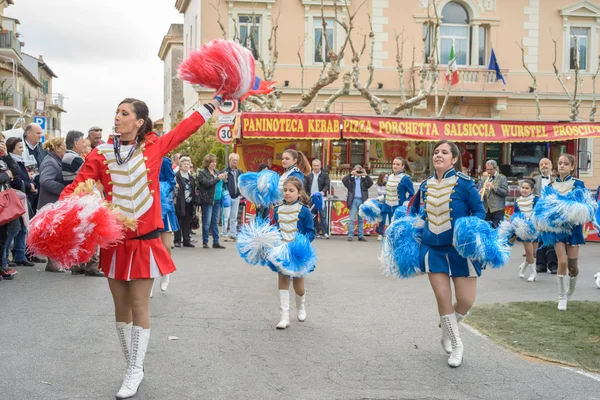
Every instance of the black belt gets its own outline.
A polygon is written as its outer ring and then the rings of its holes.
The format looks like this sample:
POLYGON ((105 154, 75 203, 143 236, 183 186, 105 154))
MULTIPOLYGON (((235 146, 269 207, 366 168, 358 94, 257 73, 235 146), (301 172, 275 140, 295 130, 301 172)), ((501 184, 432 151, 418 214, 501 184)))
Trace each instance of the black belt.
POLYGON ((148 240, 155 239, 160 237, 160 230, 157 229, 157 230, 150 232, 144 235, 132 238, 131 240, 148 240))

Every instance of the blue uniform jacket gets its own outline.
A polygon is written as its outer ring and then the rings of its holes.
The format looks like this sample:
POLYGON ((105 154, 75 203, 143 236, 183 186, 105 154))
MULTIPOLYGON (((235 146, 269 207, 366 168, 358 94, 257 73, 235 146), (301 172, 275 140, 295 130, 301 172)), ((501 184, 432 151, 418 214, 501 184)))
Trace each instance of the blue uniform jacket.
MULTIPOLYGON (((310 210, 306 205, 302 205, 300 212, 298 215, 297 228, 298 232, 305 235, 311 243, 314 240, 315 236, 314 224, 312 215, 310 210)), ((273 220, 275 225, 280 228, 279 223, 279 210, 281 206, 277 206, 274 210, 274 218, 273 220)), ((296 202, 291 204, 296 204, 296 202)))
POLYGON ((439 183, 434 175, 422 183, 410 211, 415 214, 419 213, 422 200, 424 205, 424 211, 422 218, 426 221, 421 242, 430 246, 445 246, 452 245, 454 224, 460 217, 474 216, 484 220, 486 215, 480 195, 472 179, 468 176, 452 168, 443 174, 443 179, 439 183))
POLYGON ((176 181, 175 177, 176 175, 172 168, 172 163, 170 159, 166 157, 163 157, 159 176, 160 192, 162 212, 163 218, 167 212, 175 212, 173 199, 175 186, 176 186, 176 181))
MULTIPOLYGON (((398 206, 402 205, 414 195, 414 187, 412 181, 408 175, 404 175, 400 181, 397 187, 398 199, 398 206)), ((386 195, 384 197, 383 212, 393 212, 392 208, 385 203, 385 199, 386 195)))

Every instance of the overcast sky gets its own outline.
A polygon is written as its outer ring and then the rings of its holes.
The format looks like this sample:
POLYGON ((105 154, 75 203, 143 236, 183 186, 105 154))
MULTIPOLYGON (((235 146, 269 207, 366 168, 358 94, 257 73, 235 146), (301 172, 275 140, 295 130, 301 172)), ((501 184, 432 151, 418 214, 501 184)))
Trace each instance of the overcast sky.
POLYGON ((105 137, 111 132, 114 114, 119 102, 126 97, 134 97, 145 101, 150 109, 150 118, 156 120, 162 117, 163 91, 163 63, 157 56, 161 42, 171 23, 183 23, 183 15, 178 13, 174 6, 176 0, 15 0, 15 5, 6 8, 5 15, 20 20, 19 31, 25 44, 23 51, 36 57, 41 55, 58 77, 53 82, 53 92, 66 95, 64 107, 68 112, 62 116, 62 133, 75 129, 87 133, 90 126, 97 125, 103 128, 105 137))

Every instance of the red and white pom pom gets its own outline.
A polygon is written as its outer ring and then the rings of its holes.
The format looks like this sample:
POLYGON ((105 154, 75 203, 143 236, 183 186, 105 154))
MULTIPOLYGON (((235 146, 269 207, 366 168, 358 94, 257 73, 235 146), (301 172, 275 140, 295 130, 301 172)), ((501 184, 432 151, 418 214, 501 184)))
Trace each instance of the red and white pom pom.
POLYGON ((204 45, 199 50, 191 50, 189 55, 181 64, 179 68, 179 77, 188 83, 200 85, 204 87, 216 90, 225 99, 239 100, 245 96, 252 88, 255 81, 255 61, 251 52, 240 44, 231 40, 216 39, 204 45))
POLYGON ((125 227, 116 214, 107 205, 99 196, 89 195, 73 196, 41 208, 31 222, 27 240, 27 247, 33 254, 47 256, 63 268, 69 268, 75 265, 88 262, 95 253, 97 246, 104 248, 112 246, 124 238, 125 227))

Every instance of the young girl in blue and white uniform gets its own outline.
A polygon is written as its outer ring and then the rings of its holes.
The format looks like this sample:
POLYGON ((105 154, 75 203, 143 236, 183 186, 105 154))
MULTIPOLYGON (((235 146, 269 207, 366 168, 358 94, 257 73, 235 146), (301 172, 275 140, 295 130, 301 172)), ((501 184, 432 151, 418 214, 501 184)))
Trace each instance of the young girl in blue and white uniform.
MULTIPOLYGON (((284 242, 292 242, 296 237, 297 233, 304 234, 312 242, 315 236, 314 224, 311 212, 307 206, 309 199, 303 187, 303 183, 297 177, 291 177, 286 179, 283 183, 283 189, 284 203, 274 209, 274 223, 279 227, 284 242)), ((290 325, 289 314, 290 299, 289 295, 290 276, 283 275, 280 271, 278 278, 280 305, 280 322, 276 325, 277 329, 285 329, 290 325)), ((297 317, 300 322, 304 321, 306 317, 305 300, 305 287, 304 278, 293 278, 293 287, 296 294, 297 317)))
MULTIPOLYGON (((533 192, 534 188, 534 182, 529 179, 525 179, 521 184, 520 192, 522 196, 515 200, 514 209, 514 213, 522 213, 525 217, 529 219, 538 200, 538 196, 535 196, 533 192)), ((535 255, 538 247, 538 243, 533 241, 524 241, 520 239, 516 239, 522 243, 525 251, 526 257, 525 261, 519 266, 519 274, 520 278, 525 278, 526 272, 529 267, 533 271, 526 281, 531 282, 535 282, 537 279, 537 274, 535 260, 535 255)))
POLYGON ((282 191, 285 180, 291 177, 296 177, 304 184, 304 176, 309 174, 311 172, 311 168, 307 158, 302 152, 291 149, 286 149, 282 155, 282 165, 285 170, 283 174, 280 176, 279 185, 280 192, 282 191))
POLYGON ((397 157, 393 160, 392 169, 392 173, 388 175, 387 181, 385 186, 386 190, 385 195, 379 200, 383 203, 382 210, 382 220, 381 224, 385 224, 386 219, 390 222, 398 206, 407 204, 410 199, 414 194, 414 189, 412 180, 405 172, 411 172, 410 167, 406 160, 401 157, 397 157))
POLYGON ((454 167, 461 158, 458 147, 452 142, 443 140, 435 144, 432 159, 436 173, 421 185, 411 209, 412 214, 418 215, 421 203, 424 202, 424 212, 422 217, 425 221, 421 242, 420 269, 427 274, 436 298, 442 329, 442 346, 445 352, 449 354, 448 364, 451 368, 461 366, 464 349, 459 333, 458 322, 466 317, 476 298, 477 277, 481 275, 481 265, 462 257, 453 246, 454 226, 460 217, 473 216, 484 220, 486 215, 480 195, 472 179, 461 172, 457 172, 454 167), (454 282, 456 302, 454 305, 450 280, 454 282))
MULTIPOLYGON (((583 225, 578 225, 569 233, 560 235, 559 240, 554 246, 558 260, 558 270, 557 274, 559 293, 558 310, 565 311, 567 308, 567 301, 574 293, 579 272, 578 264, 579 246, 585 244, 585 239, 583 235, 583 225)), ((550 184, 553 187, 563 196, 574 189, 585 189, 584 183, 580 180, 575 178, 571 175, 575 168, 575 158, 569 154, 562 154, 558 161, 558 176, 556 180, 550 184)))

